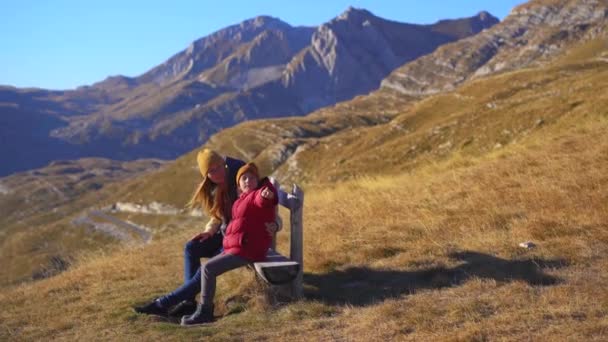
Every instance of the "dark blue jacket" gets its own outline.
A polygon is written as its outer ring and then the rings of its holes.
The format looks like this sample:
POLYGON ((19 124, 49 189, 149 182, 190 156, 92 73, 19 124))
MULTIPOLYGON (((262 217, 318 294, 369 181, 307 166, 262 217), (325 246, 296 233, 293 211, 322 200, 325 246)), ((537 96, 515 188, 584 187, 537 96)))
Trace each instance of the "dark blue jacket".
MULTIPOLYGON (((238 197, 237 192, 238 185, 236 181, 236 176, 238 171, 245 163, 243 160, 235 159, 230 157, 226 157, 226 164, 228 171, 226 177, 228 177, 226 180, 228 188, 228 195, 230 202, 231 207, 238 197)), ((230 217, 225 217, 223 223, 227 225, 231 218, 231 212, 229 212, 230 217)))

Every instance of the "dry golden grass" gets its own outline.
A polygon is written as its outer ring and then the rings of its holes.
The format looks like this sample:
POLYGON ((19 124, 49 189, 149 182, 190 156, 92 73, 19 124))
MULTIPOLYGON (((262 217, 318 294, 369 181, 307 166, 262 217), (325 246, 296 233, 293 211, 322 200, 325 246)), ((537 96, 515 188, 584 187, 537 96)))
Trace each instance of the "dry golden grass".
POLYGON ((121 162, 98 158, 87 158, 74 161, 58 161, 40 169, 16 174, 2 179, 2 184, 11 190, 6 194, 0 194, 0 264, 4 265, 0 270, 0 287, 17 284, 51 274, 62 269, 80 254, 107 247, 115 241, 110 237, 88 230, 83 227, 74 227, 70 222, 74 216, 81 215, 86 209, 99 204, 110 196, 116 194, 116 188, 121 188, 111 183, 122 183, 130 177, 136 177, 159 168, 160 162, 153 160, 141 160, 129 162, 121 162), (106 191, 105 187, 114 188, 106 191))
MULTIPOLYGON (((455 154, 482 155, 520 140, 546 126, 550 126, 565 116, 599 115, 606 113, 608 106, 608 63, 594 60, 590 57, 571 64, 557 63, 542 68, 528 69, 468 82, 455 91, 426 98, 415 103, 387 123, 345 131, 318 139, 312 139, 301 144, 307 146, 297 156, 280 166, 276 172, 280 177, 303 180, 311 184, 321 181, 335 181, 350 178, 359 174, 396 173, 417 168, 423 165, 451 158, 455 154), (299 167, 297 174, 291 170, 294 163, 299 167)), ((608 45, 604 44, 594 50, 596 56, 608 49, 608 45)), ((585 45, 573 50, 575 56, 582 50, 587 50, 589 46, 585 45)))
MULTIPOLYGON (((190 329, 132 313, 129 307, 174 288, 181 279, 181 245, 196 228, 174 232, 174 236, 152 242, 148 246, 122 250, 103 256, 92 256, 72 269, 53 278, 4 291, 0 296, 0 339, 33 340, 49 338, 60 340, 153 340, 157 339, 182 340, 210 338, 214 340, 455 340, 605 340, 608 336, 608 277, 604 271, 608 266, 608 177, 604 171, 608 165, 608 118, 565 118, 541 135, 482 157, 457 157, 403 175, 355 179, 338 185, 306 188, 305 223, 305 300, 271 310, 260 302, 250 270, 235 271, 220 278, 217 314, 226 315, 211 326, 190 329), (530 239, 539 246, 531 250, 520 249, 516 244, 530 239)), ((282 233, 279 248, 285 250, 287 236, 282 233)))

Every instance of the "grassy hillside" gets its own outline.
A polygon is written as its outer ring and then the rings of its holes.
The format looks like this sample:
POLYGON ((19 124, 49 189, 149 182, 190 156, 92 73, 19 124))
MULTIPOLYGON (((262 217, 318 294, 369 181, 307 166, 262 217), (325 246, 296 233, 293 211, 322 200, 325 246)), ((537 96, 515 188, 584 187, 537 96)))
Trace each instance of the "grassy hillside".
MULTIPOLYGON (((92 257, 65 273, 43 281, 4 291, 0 296, 1 339, 37 339, 49 337, 61 340, 87 339, 187 339, 209 337, 219 340, 285 340, 338 339, 357 340, 398 339, 420 340, 553 339, 602 340, 608 337, 608 291, 605 286, 608 263, 608 198, 605 192, 608 180, 604 171, 608 165, 607 116, 565 117, 543 134, 481 157, 459 157, 398 176, 363 178, 329 186, 307 188, 305 211, 305 300, 271 310, 259 302, 251 274, 244 269, 223 277, 219 285, 217 314, 229 314, 210 327, 188 329, 132 313, 129 307, 177 286, 181 273, 181 245, 195 229, 176 230, 172 237, 158 240, 146 246, 122 250, 106 256, 92 257), (236 296, 244 304, 242 313, 223 304, 227 298, 236 296), (531 250, 520 249, 516 244, 530 239, 539 246, 531 250)), ((283 233, 279 248, 286 248, 286 237, 283 233)))
POLYGON ((131 177, 144 175, 148 172, 159 169, 163 162, 158 160, 141 160, 130 162, 121 162, 98 158, 87 158, 74 161, 56 161, 43 168, 6 177, 0 180, 0 265, 0 287, 50 276, 64 270, 83 252, 106 248, 116 242, 113 238, 80 226, 75 226, 71 220, 92 208, 102 205, 108 197, 117 193, 120 186, 110 186, 114 182, 125 181, 131 177))

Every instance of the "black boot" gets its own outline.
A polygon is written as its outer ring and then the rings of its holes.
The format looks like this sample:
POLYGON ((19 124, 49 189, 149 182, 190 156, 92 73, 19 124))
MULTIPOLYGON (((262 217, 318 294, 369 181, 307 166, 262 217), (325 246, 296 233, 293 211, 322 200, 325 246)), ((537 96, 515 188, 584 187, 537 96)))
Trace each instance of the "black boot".
POLYGON ((198 304, 196 311, 191 315, 187 316, 183 316, 181 320, 181 326, 187 326, 198 325, 213 322, 214 316, 213 317, 214 306, 211 304, 198 304))
POLYGON ((197 310, 197 305, 196 301, 192 300, 185 300, 179 303, 169 311, 169 316, 181 318, 182 316, 186 316, 191 315, 197 310))
POLYGON ((157 299, 156 299, 146 305, 134 307, 134 310, 138 313, 153 315, 164 317, 168 317, 168 309, 164 307, 159 303, 157 299))

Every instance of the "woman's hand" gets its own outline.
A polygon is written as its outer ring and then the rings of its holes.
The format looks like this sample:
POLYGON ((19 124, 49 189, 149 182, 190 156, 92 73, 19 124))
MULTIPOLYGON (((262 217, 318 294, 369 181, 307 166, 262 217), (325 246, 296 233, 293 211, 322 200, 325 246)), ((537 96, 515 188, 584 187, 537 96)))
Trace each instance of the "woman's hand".
POLYGON ((264 187, 261 192, 261 196, 266 199, 272 200, 274 198, 274 194, 268 187, 264 187))
POLYGON ((190 239, 190 241, 194 241, 197 240, 200 242, 202 242, 209 238, 213 235, 211 232, 207 231, 206 232, 202 232, 195 235, 190 239))
POLYGON ((277 232, 279 227, 277 223, 273 221, 273 222, 265 222, 266 230, 270 236, 271 236, 277 232))

